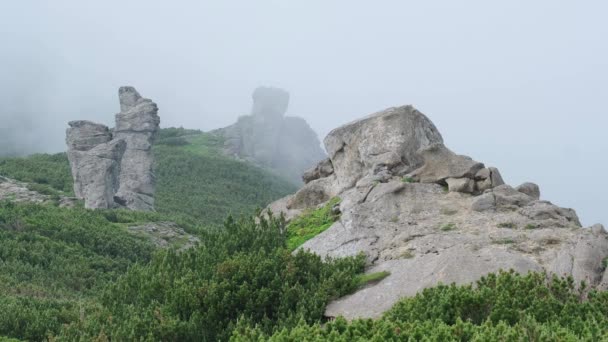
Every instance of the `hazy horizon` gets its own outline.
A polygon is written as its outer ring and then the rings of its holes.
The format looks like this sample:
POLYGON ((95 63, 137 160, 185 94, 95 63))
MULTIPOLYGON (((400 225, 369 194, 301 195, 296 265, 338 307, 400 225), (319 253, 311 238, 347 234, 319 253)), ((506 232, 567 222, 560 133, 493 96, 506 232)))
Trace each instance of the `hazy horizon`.
POLYGON ((515 186, 527 180, 540 184, 543 199, 576 209, 585 226, 598 222, 608 224, 605 195, 608 184, 607 142, 602 135, 608 123, 605 101, 608 93, 608 24, 605 20, 608 3, 597 1, 510 1, 505 3, 430 1, 324 1, 288 2, 276 0, 242 1, 117 1, 89 2, 61 0, 46 3, 30 1, 8 2, 0 5, 3 73, 0 82, 0 152, 57 152, 65 150, 64 135, 69 120, 86 119, 113 126, 114 114, 119 111, 117 87, 130 84, 159 105, 162 127, 179 126, 209 130, 226 126, 250 111, 252 89, 264 85, 285 88, 292 95, 287 115, 304 117, 322 139, 326 133, 342 124, 388 107, 412 104, 434 121, 450 149, 500 169, 507 183, 515 186))

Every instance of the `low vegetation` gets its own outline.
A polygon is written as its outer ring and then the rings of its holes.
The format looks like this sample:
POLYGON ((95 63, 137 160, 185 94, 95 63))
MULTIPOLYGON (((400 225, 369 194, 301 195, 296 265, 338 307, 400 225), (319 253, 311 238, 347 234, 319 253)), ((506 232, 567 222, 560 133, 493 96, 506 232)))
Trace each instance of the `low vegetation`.
POLYGON ((443 225, 439 228, 443 231, 451 231, 456 229, 457 227, 455 223, 448 223, 443 225))
POLYGON ((385 271, 381 271, 381 272, 370 273, 368 274, 364 274, 357 276, 357 283, 358 287, 363 287, 367 285, 372 284, 379 282, 384 279, 390 275, 390 272, 385 271))
POLYGON ((523 276, 508 271, 483 277, 475 286, 440 285, 434 288, 424 290, 414 297, 402 300, 379 320, 356 320, 349 322, 341 318, 323 325, 300 322, 297 327, 277 330, 274 334, 266 334, 257 327, 241 326, 234 332, 232 341, 409 341, 413 340, 438 341, 598 341, 608 339, 608 292, 590 292, 585 301, 582 290, 577 290, 571 278, 565 279, 552 278, 548 283, 544 274, 534 273, 523 276))
POLYGON ((287 245, 290 250, 294 250, 308 241, 329 228, 333 223, 339 219, 339 214, 334 213, 332 209, 335 205, 339 204, 340 199, 336 197, 327 202, 323 207, 313 210, 308 211, 292 221, 287 227, 287 245))

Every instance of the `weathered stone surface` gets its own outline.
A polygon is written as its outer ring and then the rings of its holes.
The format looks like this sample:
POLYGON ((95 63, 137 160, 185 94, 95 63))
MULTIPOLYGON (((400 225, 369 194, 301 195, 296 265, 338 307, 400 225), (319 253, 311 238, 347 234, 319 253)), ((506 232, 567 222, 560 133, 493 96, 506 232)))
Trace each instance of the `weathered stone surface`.
POLYGON ((575 211, 537 200, 533 192, 526 194, 506 185, 498 170, 453 153, 441 143, 439 134, 426 117, 422 118, 410 107, 401 107, 376 114, 334 130, 325 140, 334 172, 322 178, 319 171, 311 171, 306 178, 312 180, 293 196, 275 203, 273 211, 284 209, 294 215, 320 205, 322 201, 337 195, 340 199, 341 218, 329 228, 300 247, 326 257, 344 257, 364 253, 369 267, 368 272, 388 271, 391 275, 377 283, 366 287, 349 296, 336 300, 327 307, 326 316, 334 317, 342 315, 349 319, 361 317, 378 317, 393 306, 401 297, 414 295, 423 289, 442 283, 468 284, 491 272, 512 269, 518 272, 541 271, 571 276, 578 281, 584 280, 592 287, 608 287, 608 275, 604 275, 601 262, 608 254, 608 235, 601 228, 581 229, 575 211), (419 155, 409 148, 420 144, 419 155), (405 173, 415 179, 402 177, 405 173), (443 191, 446 184, 450 192, 443 191))
POLYGON ((290 200, 287 205, 287 208, 292 209, 303 209, 313 207, 329 200, 337 194, 332 188, 335 181, 335 176, 332 175, 331 177, 323 178, 312 181, 303 186, 290 200))
POLYGON ((342 126, 331 131, 324 140, 325 146, 333 165, 340 189, 347 189, 354 186, 358 180, 368 175, 386 170, 395 175, 402 175, 422 165, 423 159, 416 153, 419 149, 435 143, 442 143, 442 137, 432 122, 423 114, 411 106, 390 108, 342 126))
POLYGON ((120 168, 120 163, 127 144, 122 140, 111 141, 112 135, 106 126, 88 121, 71 121, 66 133, 66 142, 68 146, 68 156, 74 181, 74 191, 77 198, 84 199, 86 208, 97 209, 115 208, 113 197, 119 186, 120 168))
POLYGON ((142 98, 133 87, 120 87, 119 93, 121 112, 116 115, 116 126, 113 134, 106 126, 88 121, 71 121, 66 134, 66 140, 68 147, 68 155, 74 180, 74 189, 76 197, 84 199, 86 208, 110 208, 121 206, 134 210, 153 210, 155 185, 153 170, 153 157, 151 148, 159 128, 160 119, 157 114, 158 109, 155 103, 148 99, 142 98))
POLYGON ((74 188, 76 197, 84 199, 85 204, 85 208, 94 209, 105 209, 117 207, 114 201, 114 195, 119 187, 120 167, 120 163, 126 148, 126 144, 124 140, 114 140, 107 143, 101 144, 87 151, 80 151, 76 150, 68 151, 68 158, 70 162, 74 181, 74 188))
POLYGON ((481 212, 482 211, 494 209, 496 208, 496 199, 493 193, 491 192, 487 192, 475 198, 471 205, 472 210, 481 212))
POLYGON ((251 115, 240 117, 236 123, 228 127, 215 131, 225 138, 225 153, 252 162, 271 169, 280 175, 296 183, 301 183, 300 174, 312 167, 326 156, 321 148, 319 140, 316 134, 304 119, 284 116, 288 107, 289 94, 282 89, 266 87, 261 87, 254 90, 251 115))
POLYGON ((451 192, 472 193, 475 191, 475 183, 473 179, 467 178, 448 178, 445 180, 448 186, 448 190, 451 192))
POLYGON ((497 187, 492 190, 495 197, 497 206, 512 207, 521 207, 528 204, 534 200, 533 198, 516 190, 510 186, 505 184, 497 187))
POLYGON ((327 177, 331 175, 334 171, 333 166, 330 159, 326 158, 320 162, 314 167, 304 172, 302 178, 305 184, 317 179, 327 177))
POLYGON ((537 200, 540 199, 540 189, 538 185, 534 183, 528 182, 526 182, 516 187, 516 190, 525 194, 537 200))
POLYGON ((151 148, 159 129, 160 120, 157 105, 149 99, 142 98, 138 92, 132 87, 120 87, 119 93, 121 112, 116 115, 116 126, 114 130, 115 139, 123 139, 126 143, 126 149, 121 163, 120 180, 120 186, 115 195, 115 201, 129 209, 147 211, 154 209, 155 178, 153 171, 153 156, 151 148))
POLYGON ((112 135, 107 126, 89 121, 83 120, 73 121, 68 123, 70 127, 67 131, 67 137, 66 141, 69 150, 87 151, 101 144, 109 142, 112 138, 112 135))
POLYGON ((424 183, 439 183, 443 182, 448 178, 467 178, 474 179, 475 175, 485 166, 481 163, 477 162, 466 156, 458 155, 451 151, 441 143, 437 143, 426 147, 419 150, 418 153, 422 156, 424 163, 420 168, 412 172, 412 176, 424 183))

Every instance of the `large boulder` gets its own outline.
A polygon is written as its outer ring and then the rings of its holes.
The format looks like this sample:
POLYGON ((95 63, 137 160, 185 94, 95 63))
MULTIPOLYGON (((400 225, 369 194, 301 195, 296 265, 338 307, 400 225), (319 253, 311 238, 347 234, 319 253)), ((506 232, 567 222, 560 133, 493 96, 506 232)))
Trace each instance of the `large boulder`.
POLYGON ((432 122, 423 114, 411 106, 390 108, 342 126, 331 131, 324 140, 325 146, 331 160, 339 186, 343 190, 353 187, 359 179, 385 170, 396 175, 403 175, 421 166, 424 158, 417 153, 419 149, 443 142, 441 135, 432 122))
POLYGON ((120 186, 115 196, 118 203, 130 209, 135 210, 149 211, 154 209, 155 178, 153 171, 153 161, 152 146, 159 130, 160 119, 158 115, 158 106, 150 100, 144 98, 132 87, 120 87, 119 94, 121 112, 116 115, 116 126, 114 130, 114 139, 123 139, 126 143, 126 148, 121 165, 120 180, 120 186))

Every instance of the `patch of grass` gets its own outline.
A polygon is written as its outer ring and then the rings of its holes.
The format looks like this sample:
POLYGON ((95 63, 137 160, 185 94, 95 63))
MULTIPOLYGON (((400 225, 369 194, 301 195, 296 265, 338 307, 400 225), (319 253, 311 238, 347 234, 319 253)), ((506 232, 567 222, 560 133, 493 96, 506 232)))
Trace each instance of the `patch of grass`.
POLYGON ((340 198, 336 197, 329 201, 326 205, 318 209, 308 211, 299 217, 293 220, 287 227, 287 246, 290 250, 294 250, 309 240, 313 238, 327 229, 336 221, 339 219, 339 215, 334 214, 331 209, 340 202, 340 198))
POLYGON ((357 283, 358 287, 362 287, 372 283, 375 283, 379 282, 384 279, 390 275, 390 272, 384 271, 380 271, 382 272, 377 272, 369 274, 363 274, 358 276, 357 279, 357 283))
POLYGON ((502 238, 498 239, 494 239, 493 238, 492 243, 497 244, 503 244, 501 245, 508 244, 512 244, 516 242, 514 239, 510 238, 502 238))
POLYGON ((499 228, 504 228, 513 229, 517 228, 516 224, 512 222, 502 222, 504 223, 500 223, 496 226, 499 228))
POLYGON ((456 225, 453 223, 447 223, 440 227, 441 230, 444 231, 451 231, 456 229, 456 225))
POLYGON ((414 258, 415 255, 409 250, 408 250, 404 252, 400 255, 401 260, 402 259, 409 259, 414 258))
POLYGON ((604 270, 608 269, 608 257, 607 257, 603 259, 601 264, 603 269, 604 270))
POLYGON ((397 223, 399 221, 399 217, 397 216, 395 216, 391 218, 390 222, 395 223, 397 223))
POLYGON ((68 196, 73 196, 73 182, 71 172, 66 153, 53 154, 55 155, 43 154, 37 154, 25 157, 13 158, 0 158, 0 175, 15 179, 19 181, 44 185, 56 190, 61 191, 68 196))
POLYGON ((534 224, 527 224, 525 227, 525 229, 534 229, 538 228, 538 226, 534 224))
POLYGON ((407 183, 414 183, 418 182, 413 178, 408 176, 406 176, 402 178, 402 182, 407 183))

